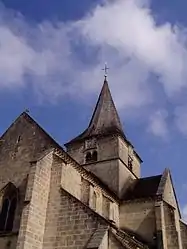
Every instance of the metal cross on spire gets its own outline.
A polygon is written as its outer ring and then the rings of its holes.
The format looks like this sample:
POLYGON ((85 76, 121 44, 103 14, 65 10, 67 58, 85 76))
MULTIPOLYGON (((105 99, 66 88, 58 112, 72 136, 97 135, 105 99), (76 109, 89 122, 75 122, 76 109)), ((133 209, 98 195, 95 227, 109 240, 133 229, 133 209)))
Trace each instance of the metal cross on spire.
POLYGON ((107 67, 107 63, 105 63, 105 66, 102 70, 106 73, 104 74, 105 80, 106 80, 108 73, 108 69, 110 68, 107 67))

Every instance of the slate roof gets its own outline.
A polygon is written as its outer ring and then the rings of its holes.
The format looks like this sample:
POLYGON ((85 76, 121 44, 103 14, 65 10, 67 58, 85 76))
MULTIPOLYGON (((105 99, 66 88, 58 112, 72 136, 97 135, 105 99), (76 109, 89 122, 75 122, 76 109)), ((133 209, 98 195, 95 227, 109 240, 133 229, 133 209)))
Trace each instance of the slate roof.
MULTIPOLYGON (((118 135, 122 137, 125 141, 133 147, 133 146, 129 140, 128 140, 123 131, 122 125, 117 111, 111 94, 107 80, 105 78, 104 83, 95 108, 91 119, 87 129, 82 133, 64 145, 67 147, 74 143, 79 142, 92 137, 98 137, 110 135, 118 135)), ((139 158, 140 162, 143 162, 138 153, 134 150, 135 155, 139 158)))
POLYGON ((112 233, 119 242, 121 242, 121 244, 125 247, 123 248, 130 249, 134 248, 139 249, 137 248, 142 249, 147 249, 149 248, 147 244, 145 243, 143 243, 135 238, 136 237, 131 234, 130 236, 127 232, 120 229, 109 229, 113 232, 112 233))
POLYGON ((121 135, 125 137, 120 119, 118 114, 113 100, 111 94, 108 84, 107 80, 105 80, 100 94, 94 111, 90 122, 87 129, 81 134, 66 144, 67 145, 71 143, 76 142, 89 137, 101 135, 113 134, 117 134, 121 135))
POLYGON ((125 194, 122 199, 125 200, 131 200, 136 199, 147 198, 156 196, 159 185, 162 175, 155 175, 157 176, 145 177, 147 178, 142 178, 135 180, 134 184, 132 184, 132 188, 131 186, 128 191, 125 194))

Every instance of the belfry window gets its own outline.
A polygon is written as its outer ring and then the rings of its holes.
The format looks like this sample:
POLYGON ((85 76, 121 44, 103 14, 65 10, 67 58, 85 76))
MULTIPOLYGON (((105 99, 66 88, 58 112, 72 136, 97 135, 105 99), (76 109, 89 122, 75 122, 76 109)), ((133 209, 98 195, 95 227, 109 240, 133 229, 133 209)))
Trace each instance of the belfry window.
POLYGON ((97 161, 97 151, 94 151, 92 154, 92 159, 93 161, 97 161))
POLYGON ((13 184, 10 183, 9 185, 5 191, 2 202, 1 210, 0 215, 0 232, 8 232, 12 231, 15 214, 17 203, 17 191, 13 184))
POLYGON ((86 157, 86 162, 90 162, 92 157, 92 156, 91 152, 87 152, 86 157))
POLYGON ((94 162, 97 161, 98 155, 97 151, 95 150, 91 152, 90 151, 86 153, 85 162, 88 163, 94 162))

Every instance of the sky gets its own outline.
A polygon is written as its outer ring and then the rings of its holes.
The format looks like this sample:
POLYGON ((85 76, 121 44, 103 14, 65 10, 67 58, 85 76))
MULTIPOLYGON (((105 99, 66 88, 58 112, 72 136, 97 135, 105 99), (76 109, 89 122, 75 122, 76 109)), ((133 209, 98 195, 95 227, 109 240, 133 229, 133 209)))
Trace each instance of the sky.
POLYGON ((142 176, 161 174, 166 167, 170 169, 183 216, 183 219, 187 220, 187 169, 186 165, 187 139, 187 34, 186 0, 167 0, 91 0, 34 0, 30 1, 20 0, 0 0, 0 111, 1 115, 0 126, 0 133, 3 133, 17 116, 26 109, 30 110, 30 115, 54 138, 62 145, 83 131, 87 126, 103 83, 103 70, 105 61, 109 65, 108 81, 115 103, 119 112, 126 136, 133 144, 143 160, 142 169, 142 176))

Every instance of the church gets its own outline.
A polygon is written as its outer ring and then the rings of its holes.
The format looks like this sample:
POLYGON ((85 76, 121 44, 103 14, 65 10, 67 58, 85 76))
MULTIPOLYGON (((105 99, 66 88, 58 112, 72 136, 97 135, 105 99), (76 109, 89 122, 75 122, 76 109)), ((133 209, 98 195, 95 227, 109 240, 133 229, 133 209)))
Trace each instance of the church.
POLYGON ((163 169, 162 174, 143 178, 141 176, 141 167, 142 159, 124 132, 109 87, 106 77, 91 119, 86 130, 69 141, 62 148, 27 112, 23 112, 11 125, 0 138, 0 249, 129 249, 187 249, 187 224, 182 220, 178 203, 169 169, 163 169))

